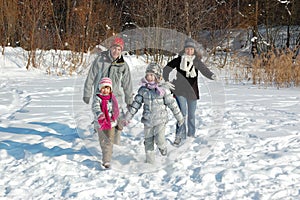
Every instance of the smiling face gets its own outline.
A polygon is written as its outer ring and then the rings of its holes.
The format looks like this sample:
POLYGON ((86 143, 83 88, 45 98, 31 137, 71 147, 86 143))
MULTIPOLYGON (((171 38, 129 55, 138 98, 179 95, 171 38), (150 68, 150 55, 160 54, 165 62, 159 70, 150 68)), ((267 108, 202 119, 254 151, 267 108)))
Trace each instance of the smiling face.
POLYGON ((101 94, 105 95, 109 95, 111 93, 111 89, 110 86, 105 86, 100 89, 101 94))
POLYGON ((112 46, 110 50, 112 58, 115 60, 116 59, 120 56, 122 52, 122 48, 119 46, 116 45, 112 46))
POLYGON ((193 47, 186 47, 185 50, 185 54, 189 56, 190 56, 194 55, 194 51, 195 51, 193 47))

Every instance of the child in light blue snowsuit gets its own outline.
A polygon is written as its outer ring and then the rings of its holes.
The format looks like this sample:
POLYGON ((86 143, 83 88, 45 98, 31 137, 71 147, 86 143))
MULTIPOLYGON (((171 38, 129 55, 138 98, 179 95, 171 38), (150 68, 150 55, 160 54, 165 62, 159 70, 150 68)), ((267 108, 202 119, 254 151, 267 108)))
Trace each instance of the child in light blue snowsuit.
POLYGON ((176 119, 179 124, 183 124, 184 120, 183 116, 173 96, 170 91, 170 87, 173 86, 168 82, 164 82, 162 78, 162 69, 158 64, 154 63, 150 63, 146 69, 146 76, 141 80, 142 86, 139 88, 138 93, 134 98, 133 102, 130 106, 127 113, 126 112, 125 118, 120 126, 125 125, 129 122, 141 107, 143 103, 143 113, 141 121, 144 125, 144 141, 146 157, 146 162, 154 164, 155 158, 154 143, 156 144, 161 154, 161 155, 165 156, 167 153, 167 148, 165 136, 165 128, 168 121, 168 116, 167 107, 171 110, 176 119))

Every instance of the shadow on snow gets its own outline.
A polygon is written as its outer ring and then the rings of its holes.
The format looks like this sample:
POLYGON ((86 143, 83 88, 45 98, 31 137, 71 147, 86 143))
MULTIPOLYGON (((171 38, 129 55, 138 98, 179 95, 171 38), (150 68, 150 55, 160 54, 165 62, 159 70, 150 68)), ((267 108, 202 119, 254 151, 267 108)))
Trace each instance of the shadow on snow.
MULTIPOLYGON (((33 154, 42 153, 44 156, 53 157, 65 155, 71 156, 77 154, 89 156, 92 156, 87 149, 83 146, 80 150, 76 150, 72 148, 64 148, 57 146, 52 147, 54 148, 49 148, 45 146, 43 142, 34 144, 31 144, 22 142, 18 142, 11 140, 2 140, 0 143, 0 149, 4 149, 12 156, 16 159, 21 159, 25 157, 26 152, 33 154)), ((25 135, 23 134, 33 135, 37 135, 43 137, 41 138, 51 137, 60 139, 69 143, 75 143, 76 139, 80 139, 77 133, 77 130, 66 125, 58 123, 49 123, 35 122, 31 122, 31 124, 41 125, 55 130, 58 134, 54 134, 46 131, 40 131, 33 129, 28 128, 10 127, 4 128, 0 126, 0 132, 7 133, 20 134, 25 135)))

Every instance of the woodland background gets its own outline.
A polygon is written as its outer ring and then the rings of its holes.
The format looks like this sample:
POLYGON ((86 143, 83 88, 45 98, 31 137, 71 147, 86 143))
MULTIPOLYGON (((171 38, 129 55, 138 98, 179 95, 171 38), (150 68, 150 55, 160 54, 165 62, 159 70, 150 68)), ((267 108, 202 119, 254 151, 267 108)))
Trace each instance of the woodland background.
MULTIPOLYGON (((300 24, 300 1, 296 0, 285 1, 273 0, 178 0, 165 1, 161 0, 88 0, 0 0, 0 24, 1 46, 20 46, 28 50, 32 50, 36 48, 45 49, 67 49, 79 51, 86 51, 90 48, 98 44, 103 40, 117 33, 129 28, 144 27, 159 27, 173 29, 191 36, 199 41, 199 33, 204 30, 213 31, 223 31, 225 33, 232 29, 251 29, 254 35, 259 35, 258 30, 259 25, 268 28, 282 26, 288 27, 300 24)), ((270 44, 274 43, 271 34, 268 39, 270 44)), ((287 38, 286 47, 290 46, 291 41, 287 38)), ((296 42, 299 46, 299 34, 296 42)), ((212 36, 211 41, 215 40, 212 36)))
MULTIPOLYGON (((249 46, 248 56, 244 58, 240 55, 236 58, 243 67, 242 76, 249 73, 247 69, 251 68, 251 75, 254 83, 261 82, 262 76, 266 76, 266 73, 270 73, 268 78, 274 83, 274 66, 279 61, 273 60, 284 55, 284 59, 280 59, 280 67, 285 69, 288 65, 291 69, 290 75, 300 76, 299 67, 292 66, 299 53, 300 39, 300 0, 285 1, 281 0, 174 0, 167 1, 159 0, 41 0, 0 0, 0 46, 22 47, 29 52, 27 70, 30 66, 38 67, 36 50, 69 50, 77 53, 72 62, 82 63, 82 55, 101 43, 108 38, 120 32, 141 27, 157 27, 175 30, 190 36, 203 45, 211 56, 221 51, 223 57, 218 65, 221 69, 229 62, 228 54, 234 59, 236 49, 230 46, 229 41, 235 31, 248 33, 247 40, 238 49, 249 46), (287 61, 287 65, 282 64, 282 60, 287 61), (266 66, 271 66, 271 70, 266 70, 266 66)), ((299 78, 289 78, 284 83, 291 81, 299 85, 299 78)), ((232 70, 237 71, 236 67, 231 65, 232 70)), ((6 48, 2 48, 3 55, 6 48)))

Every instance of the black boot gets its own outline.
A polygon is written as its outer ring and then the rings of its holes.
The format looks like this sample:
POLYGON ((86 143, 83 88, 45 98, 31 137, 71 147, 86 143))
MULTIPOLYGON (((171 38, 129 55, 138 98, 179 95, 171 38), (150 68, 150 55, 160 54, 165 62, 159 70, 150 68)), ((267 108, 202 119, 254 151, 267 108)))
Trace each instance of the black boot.
POLYGON ((166 156, 167 154, 167 148, 166 147, 162 149, 159 148, 159 150, 162 156, 166 156))

